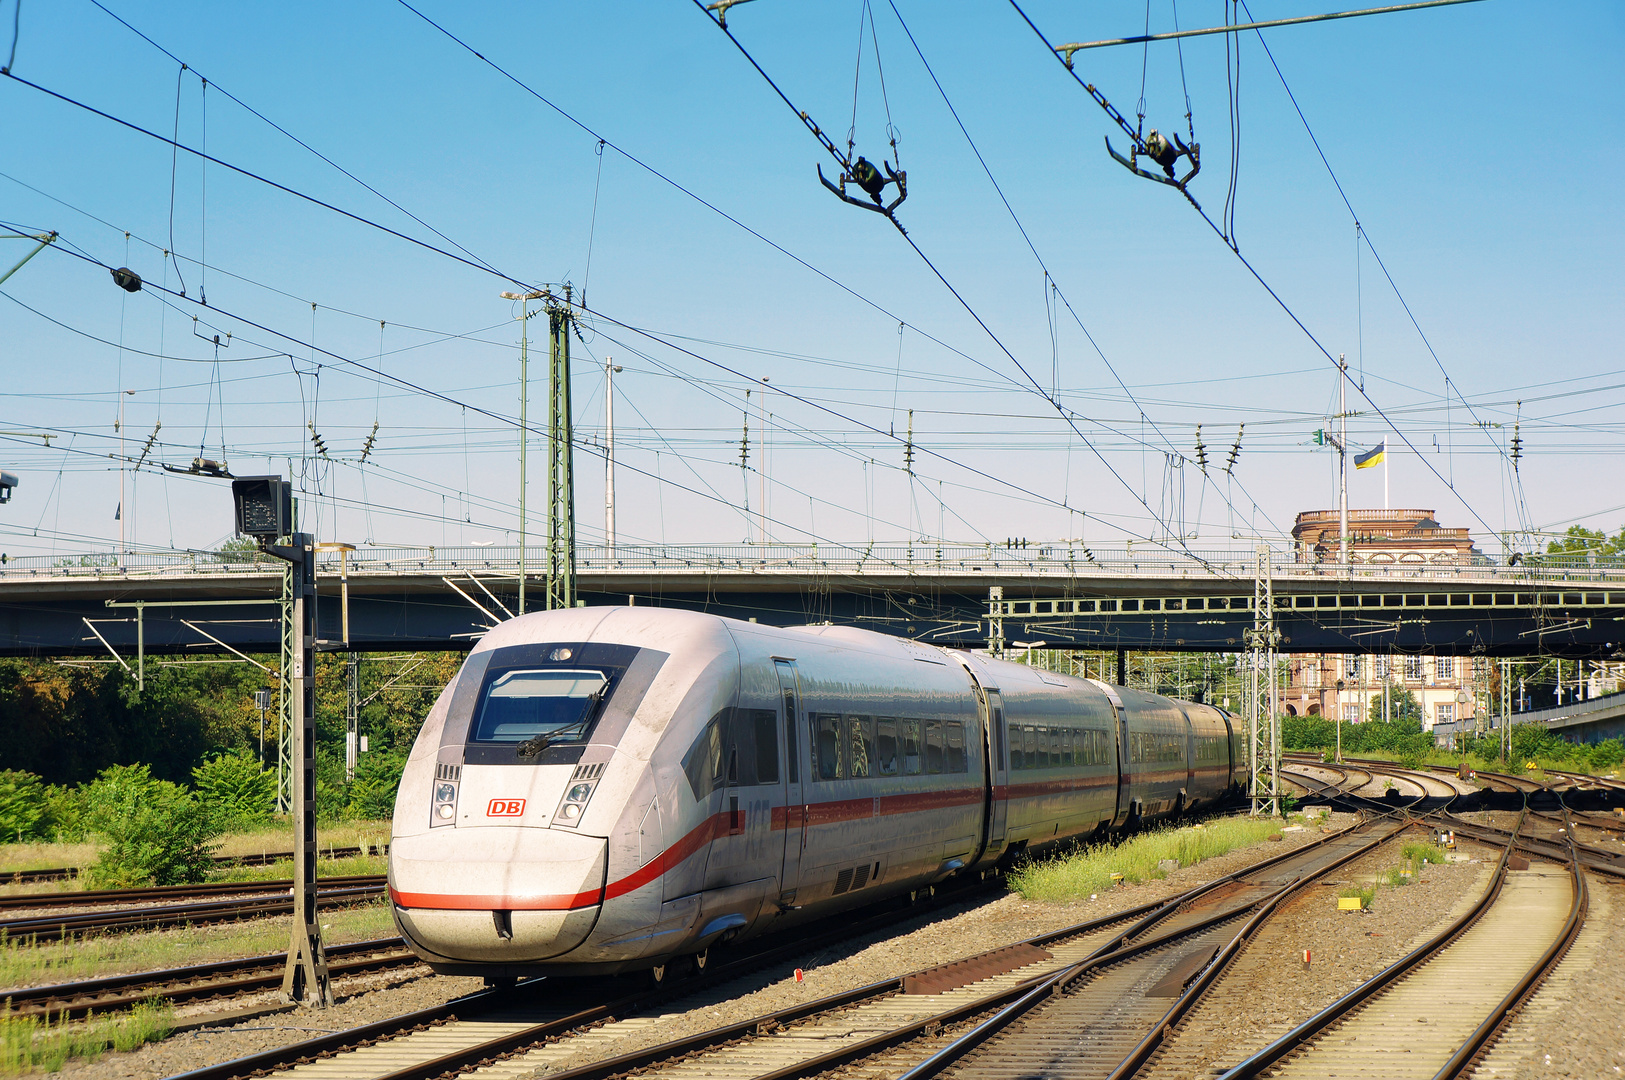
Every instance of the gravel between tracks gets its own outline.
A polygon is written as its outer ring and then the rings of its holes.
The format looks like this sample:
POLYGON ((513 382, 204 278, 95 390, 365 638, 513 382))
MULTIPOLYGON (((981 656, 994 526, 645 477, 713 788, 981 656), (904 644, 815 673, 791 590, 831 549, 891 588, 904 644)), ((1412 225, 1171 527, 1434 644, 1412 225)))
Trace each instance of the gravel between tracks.
MULTIPOLYGON (((1169 874, 1167 878, 1114 889, 1096 899, 1063 904, 1029 903, 1014 893, 957 904, 895 927, 825 949, 684 1000, 657 1028, 658 1034, 617 1040, 611 1049, 619 1053, 739 1021, 833 993, 901 975, 1176 894, 1321 836, 1317 829, 1286 834, 1280 843, 1262 842, 1169 874), (793 969, 804 968, 805 982, 794 982, 793 969)), ((348 1028, 439 1004, 481 987, 480 980, 423 974, 381 973, 338 985, 339 1003, 328 1011, 308 1009, 248 1021, 237 1027, 176 1036, 128 1054, 111 1054, 96 1062, 71 1061, 59 1075, 78 1080, 151 1080, 312 1037, 318 1031, 348 1028)), ((1353 823, 1353 815, 1336 814, 1328 827, 1335 830, 1353 823)), ((207 1006, 179 1010, 183 1016, 207 1015, 207 1006)), ((241 1008, 250 1003, 240 999, 216 1008, 241 1008)), ((554 1068, 582 1063, 569 1059, 554 1068)), ((253 1000, 274 1001, 274 994, 253 1000)))
POLYGON ((1338 912, 1335 899, 1340 885, 1366 884, 1376 875, 1399 864, 1402 845, 1420 838, 1414 829, 1334 872, 1325 883, 1310 886, 1286 903, 1268 922, 1142 1073, 1149 1080, 1189 1080, 1214 1076, 1275 1039, 1426 940, 1481 895, 1498 856, 1497 850, 1462 841, 1457 853, 1474 860, 1425 866, 1417 883, 1396 888, 1380 888, 1371 907, 1362 913, 1338 912), (1312 953, 1307 968, 1302 958, 1305 948, 1312 953))

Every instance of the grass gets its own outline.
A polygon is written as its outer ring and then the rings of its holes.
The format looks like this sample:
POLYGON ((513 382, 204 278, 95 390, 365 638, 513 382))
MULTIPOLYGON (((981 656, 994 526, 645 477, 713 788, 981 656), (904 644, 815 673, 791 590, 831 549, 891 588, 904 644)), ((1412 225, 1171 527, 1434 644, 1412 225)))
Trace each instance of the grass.
POLYGON ((1116 845, 1102 844, 1081 847, 1054 858, 1033 862, 1019 868, 1011 875, 1010 886, 1026 899, 1045 902, 1065 902, 1104 892, 1115 884, 1113 874, 1121 875, 1121 883, 1132 884, 1168 876, 1158 865, 1161 860, 1177 860, 1181 868, 1278 835, 1282 825, 1276 821, 1237 817, 1220 819, 1202 825, 1165 829, 1137 835, 1116 845))
MULTIPOLYGON (((35 942, 31 939, 8 940, 0 934, 0 988, 62 982, 276 952, 287 949, 289 938, 288 920, 285 916, 205 927, 187 927, 144 933, 86 935, 59 942, 35 942)), ((324 942, 334 944, 395 935, 387 903, 383 899, 349 908, 321 912, 324 942)))
MULTIPOLYGON (((68 867, 87 867, 96 861, 99 851, 94 843, 25 842, 0 845, 0 873, 21 870, 68 867)), ((218 838, 217 856, 259 855, 293 850, 293 832, 290 823, 278 822, 263 827, 225 834, 218 838)), ((359 821, 320 826, 318 835, 321 850, 366 845, 376 850, 388 843, 391 831, 390 821, 359 821)), ((292 877, 291 861, 264 867, 224 867, 211 876, 211 880, 269 880, 292 877)), ((333 875, 384 873, 386 860, 381 856, 322 861, 320 873, 333 875)), ((29 885, 0 886, 0 895, 19 895, 27 893, 73 891, 85 888, 80 878, 29 885)))
MULTIPOLYGON (((336 859, 321 859, 318 864, 318 878, 358 875, 379 875, 387 872, 388 860, 386 856, 353 856, 336 859)), ((292 879, 294 865, 292 860, 283 860, 275 863, 258 866, 243 866, 225 867, 210 876, 210 881, 232 881, 249 882, 292 879)))
POLYGON ((142 1003, 119 1017, 91 1018, 83 1023, 47 1023, 31 1017, 16 1017, 0 1013, 0 1074, 15 1075, 38 1070, 57 1072, 71 1058, 81 1058, 93 1061, 109 1050, 127 1052, 167 1036, 173 1025, 173 1009, 167 1001, 156 1000, 142 1003))
POLYGON ((1443 865, 1447 860, 1445 849, 1431 842, 1408 842, 1402 849, 1402 859, 1417 870, 1428 863, 1443 865))

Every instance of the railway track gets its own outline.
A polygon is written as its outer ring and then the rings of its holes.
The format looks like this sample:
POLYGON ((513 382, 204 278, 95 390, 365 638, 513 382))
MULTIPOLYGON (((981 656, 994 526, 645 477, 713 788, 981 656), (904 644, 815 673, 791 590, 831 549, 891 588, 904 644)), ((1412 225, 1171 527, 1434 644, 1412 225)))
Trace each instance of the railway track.
POLYGON ((440 1061, 437 1071, 412 1074, 435 1077, 450 1068, 452 1060, 499 1058, 535 1044, 625 1019, 784 961, 1001 888, 980 877, 922 892, 920 902, 854 919, 849 914, 800 928, 792 935, 772 935, 743 946, 726 963, 714 960, 684 979, 668 977, 663 983, 627 991, 638 977, 566 980, 530 979, 511 987, 489 988, 437 1006, 180 1074, 171 1080, 221 1080, 278 1073, 305 1065, 319 1066, 319 1074, 345 1075, 357 1051, 383 1057, 357 1075, 392 1075, 393 1062, 410 1061, 416 1069, 440 1061), (561 986, 557 1000, 548 1000, 551 991, 561 986))
MULTIPOLYGON (((91 890, 0 896, 0 910, 25 910, 66 907, 87 907, 152 900, 187 900, 223 896, 241 896, 272 893, 286 893, 294 884, 289 878, 258 881, 219 882, 123 889, 91 890)), ((335 887, 348 887, 383 883, 386 875, 346 875, 319 878, 321 884, 335 887)))
MULTIPOLYGON (((82 872, 80 867, 57 867, 0 872, 0 885, 32 883, 76 879, 82 872)), ((217 856, 213 858, 214 865, 221 868, 229 867, 274 865, 279 862, 292 860, 294 854, 290 851, 230 856, 217 856)), ((379 844, 322 849, 318 854, 321 859, 349 858, 358 856, 387 855, 389 844, 379 844)))
MULTIPOLYGON (((1174 995, 1218 950, 1238 945, 1281 899, 1313 877, 1363 854, 1403 829, 1406 823, 1390 818, 1331 835, 1170 900, 1075 926, 962 961, 892 979, 655 1046, 550 1073, 550 1080, 598 1080, 637 1071, 644 1076, 772 1077, 779 1080, 812 1075, 890 1050, 924 1058, 953 1024, 1003 1017, 998 1029, 1045 1004, 1058 987, 1091 982, 1121 968, 1150 965, 1176 974, 1174 995)), ((660 1028, 660 1015, 606 1014, 613 1021, 588 1032, 564 1033, 599 1020, 590 1012, 521 1025, 524 1009, 505 1009, 289 1070, 285 1075, 306 1080, 422 1080, 473 1068, 492 1080, 558 1065, 583 1054, 612 1054, 615 1042, 660 1028), (486 1036, 481 1044, 457 1046, 476 1034, 486 1036)), ((244 1059, 230 1073, 188 1074, 188 1080, 215 1080, 265 1065, 244 1059)))
POLYGON ((1515 1010, 1553 969, 1580 931, 1587 908, 1587 883, 1577 858, 1513 869, 1510 858, 1525 820, 1521 818, 1507 837, 1489 887, 1472 908, 1439 934, 1281 1038, 1224 1072, 1226 1080, 1249 1080, 1255 1076, 1322 1078, 1341 1074, 1443 1079, 1464 1076, 1515 1010), (1418 1018, 1427 1021, 1426 1035, 1419 1035, 1418 1018))
MULTIPOLYGON (((174 1003, 217 999, 277 988, 281 984, 286 953, 273 954, 59 984, 0 990, 12 1017, 38 1017, 53 1021, 82 1018, 91 1012, 104 1013, 159 996, 174 1003)), ((335 978, 419 964, 400 937, 326 946, 329 971, 335 978)))
MULTIPOLYGON (((0 935, 10 941, 54 941, 84 933, 159 929, 174 926, 207 924, 285 914, 292 912, 291 883, 279 882, 275 891, 261 891, 245 897, 97 911, 24 916, 0 920, 0 935)), ((318 907, 329 909, 374 899, 385 895, 386 885, 382 875, 369 875, 354 879, 326 879, 318 895, 318 907)))

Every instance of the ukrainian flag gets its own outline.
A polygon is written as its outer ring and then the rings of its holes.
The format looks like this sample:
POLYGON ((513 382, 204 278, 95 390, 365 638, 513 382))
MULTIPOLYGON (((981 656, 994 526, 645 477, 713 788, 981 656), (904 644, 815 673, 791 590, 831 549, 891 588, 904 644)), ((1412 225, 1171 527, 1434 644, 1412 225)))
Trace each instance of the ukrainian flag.
POLYGON ((1386 439, 1374 448, 1364 453, 1355 456, 1355 467, 1359 469, 1376 466, 1384 461, 1386 445, 1386 439))

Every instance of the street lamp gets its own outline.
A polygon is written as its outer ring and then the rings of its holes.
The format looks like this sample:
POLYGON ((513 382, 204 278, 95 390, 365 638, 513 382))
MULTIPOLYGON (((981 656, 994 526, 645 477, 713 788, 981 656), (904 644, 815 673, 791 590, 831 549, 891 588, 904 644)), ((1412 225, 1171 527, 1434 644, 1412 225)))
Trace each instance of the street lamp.
POLYGON ((526 571, 526 472, 528 453, 528 319, 531 314, 528 310, 528 301, 543 298, 546 292, 533 290, 522 293, 504 291, 498 295, 503 299, 520 301, 522 305, 521 326, 520 416, 519 497, 519 589, 518 610, 521 615, 525 613, 526 571))
POLYGON ((1345 683, 1344 679, 1338 679, 1336 683, 1337 697, 1336 702, 1336 752, 1335 761, 1338 765, 1342 763, 1341 750, 1341 727, 1343 710, 1342 693, 1345 688, 1345 683))

